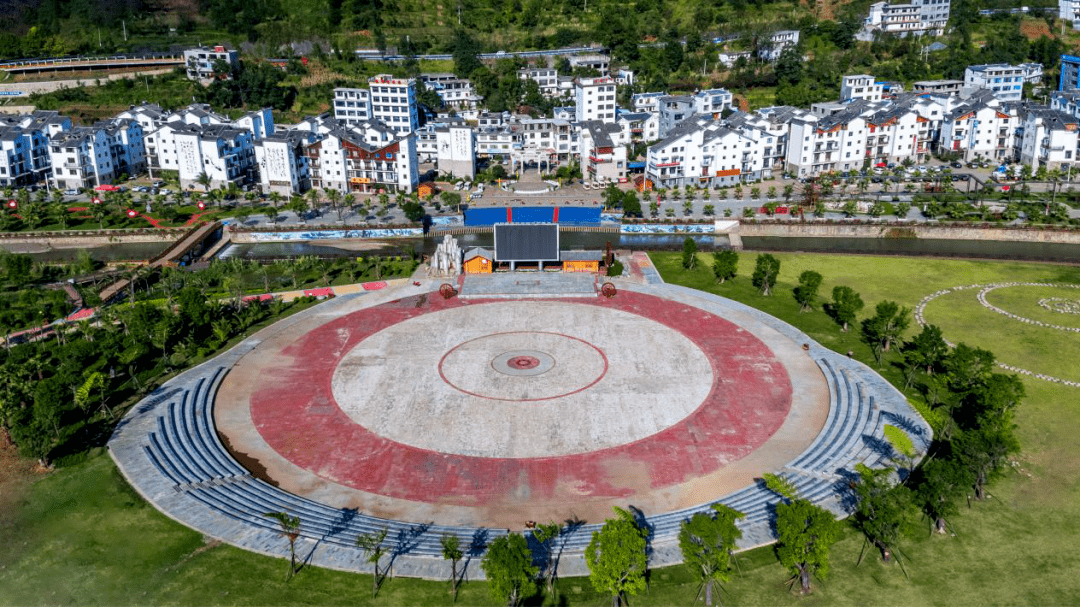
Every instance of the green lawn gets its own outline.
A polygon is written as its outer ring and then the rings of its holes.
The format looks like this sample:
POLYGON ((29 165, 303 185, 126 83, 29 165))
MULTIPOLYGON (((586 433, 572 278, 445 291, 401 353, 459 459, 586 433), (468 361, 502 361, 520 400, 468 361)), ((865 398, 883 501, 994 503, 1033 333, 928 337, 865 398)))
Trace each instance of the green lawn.
MULTIPOLYGON (((1041 322, 1054 325, 1080 328, 1080 314, 1074 313, 1055 312, 1038 304, 1043 299, 1066 300, 1060 303, 1072 302, 1073 309, 1080 304, 1080 289, 1067 287, 1038 287, 1024 286, 1022 287, 1003 287, 989 292, 986 297, 989 303, 1016 315, 1041 322)), ((1059 302, 1046 302, 1050 304, 1059 302)))
MULTIPOLYGON (((84 462, 61 469, 36 483, 12 517, 0 516, 0 604, 178 604, 318 604, 435 605, 452 603, 444 584, 402 578, 389 580, 376 601, 370 601, 370 578, 312 568, 285 585, 283 562, 224 546, 205 547, 202 537, 163 516, 130 491, 105 453, 95 452, 84 462)), ((929 536, 926 521, 914 515, 900 548, 906 556, 907 577, 897 565, 885 566, 872 556, 855 568, 863 539, 849 528, 832 552, 833 572, 808 599, 789 594, 782 584, 787 577, 768 547, 739 554, 740 569, 722 597, 725 605, 901 605, 1080 604, 1080 557, 1073 547, 1080 532, 1080 464, 1075 432, 1080 415, 1079 390, 1035 380, 1024 380, 1029 395, 1016 415, 1024 448, 1013 473, 991 486, 991 499, 974 505, 952 521, 956 536, 929 536)), ((678 254, 657 254, 652 257, 667 280, 711 291, 761 308, 795 324, 826 345, 873 362, 854 331, 845 335, 819 310, 800 315, 790 293, 800 271, 812 268, 824 275, 823 294, 839 283, 855 287, 871 309, 878 300, 889 297, 911 308, 926 294, 953 285, 1021 280, 1080 282, 1080 270, 1064 266, 977 261, 782 254, 780 282, 773 297, 761 297, 748 283, 755 254, 741 254, 739 276, 730 284, 716 285, 710 275, 708 255, 701 255, 702 268, 687 273, 678 266, 678 254)), ((952 306, 930 306, 926 314, 952 341, 985 338, 984 346, 1002 352, 1012 333, 997 333, 1008 319, 998 314, 974 329, 962 326, 952 306)), ((634 598, 633 605, 690 605, 696 589, 682 566, 652 571, 650 592, 634 598)), ((547 599, 544 604, 597 605, 605 603, 584 578, 566 578, 560 584, 561 602, 547 599)), ((459 605, 494 605, 484 583, 465 584, 459 605)), ((884 373, 895 381, 899 374, 887 366, 884 373)), ((1019 350, 1020 363, 1036 362, 1019 350)), ((926 409, 913 392, 913 405, 926 409)), ((974 301, 974 290, 962 294, 974 301)))

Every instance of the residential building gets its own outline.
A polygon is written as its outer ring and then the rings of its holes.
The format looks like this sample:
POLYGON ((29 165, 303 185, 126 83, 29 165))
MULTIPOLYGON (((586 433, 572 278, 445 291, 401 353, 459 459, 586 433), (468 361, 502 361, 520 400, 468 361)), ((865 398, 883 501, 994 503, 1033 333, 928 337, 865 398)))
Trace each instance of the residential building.
POLYGON ((110 184, 122 175, 135 175, 145 170, 146 160, 142 127, 134 120, 113 119, 90 126, 73 127, 69 130, 58 132, 49 139, 49 153, 53 186, 62 189, 77 189, 110 184))
POLYGON ((908 3, 894 4, 878 2, 871 5, 864 26, 867 31, 878 31, 905 36, 909 34, 939 36, 943 34, 949 17, 950 0, 912 0, 908 3))
POLYGON ((572 69, 586 68, 596 70, 600 76, 607 76, 609 73, 610 63, 610 59, 607 55, 599 54, 586 54, 582 55, 576 55, 569 57, 569 62, 572 69))
POLYGON ((1061 56, 1059 87, 1060 91, 1080 89, 1080 57, 1066 54, 1061 56))
POLYGON ((616 105, 616 85, 614 79, 607 77, 585 77, 575 79, 575 121, 580 122, 595 120, 610 123, 615 123, 616 105))
POLYGON ((776 61, 785 49, 797 46, 800 38, 800 30, 780 30, 772 34, 759 48, 757 53, 758 57, 764 61, 771 62, 776 61))
POLYGON ((355 130, 334 129, 321 139, 305 146, 304 153, 308 158, 311 168, 312 187, 358 193, 401 192, 408 193, 415 190, 419 182, 415 141, 415 136, 410 134, 385 142, 369 143, 361 133, 355 130))
MULTIPOLYGON (((20 186, 37 181, 31 157, 35 132, 12 126, 0 126, 0 186, 20 186)), ((38 132, 37 137, 45 137, 38 132)))
POLYGON ((367 121, 373 118, 370 90, 358 88, 335 88, 333 102, 334 116, 339 122, 350 123, 367 121))
POLYGON ((621 68, 616 71, 615 79, 618 85, 625 86, 633 86, 635 83, 635 75, 633 71, 625 68, 621 68))
POLYGON ((660 138, 666 138, 675 128, 678 124, 694 115, 696 106, 695 98, 687 95, 673 96, 660 97, 659 104, 659 130, 658 134, 660 138))
POLYGON ((239 57, 238 52, 223 45, 217 45, 213 47, 203 47, 188 49, 183 52, 186 74, 189 79, 206 80, 214 78, 217 71, 215 66, 219 62, 224 62, 228 67, 227 74, 223 76, 231 79, 231 73, 239 64, 239 57))
POLYGON ((869 101, 880 101, 883 97, 883 88, 881 84, 875 82, 874 76, 862 74, 860 75, 847 75, 842 77, 840 97, 841 101, 849 101, 857 99, 861 99, 869 101))
POLYGON ((286 197, 307 191, 311 186, 310 159, 303 154, 305 146, 315 141, 319 136, 312 131, 296 129, 279 132, 256 141, 254 145, 255 157, 259 171, 259 181, 262 192, 267 194, 275 192, 286 197))
POLYGON ((918 93, 932 93, 950 95, 958 94, 964 83, 962 80, 939 80, 917 81, 913 83, 913 92, 918 93))
POLYGON ((1080 0, 1058 0, 1058 18, 1064 21, 1070 22, 1073 30, 1080 30, 1080 0))
POLYGON ((768 145, 776 146, 776 140, 769 135, 759 140, 749 137, 714 120, 704 118, 683 121, 661 142, 649 148, 645 170, 646 188, 675 188, 690 185, 705 187, 718 187, 761 179, 763 164, 763 149, 768 145))
POLYGON ((476 174, 476 140, 474 132, 469 126, 462 124, 436 127, 435 131, 437 142, 437 165, 440 173, 472 180, 476 174))
POLYGON ((625 112, 619 111, 617 118, 617 122, 622 132, 621 138, 625 141, 634 142, 651 142, 659 140, 659 112, 625 112))
POLYGON ((742 50, 740 51, 732 50, 722 51, 718 53, 718 59, 722 65, 728 68, 733 68, 741 58, 748 62, 753 58, 753 53, 749 50, 742 50))
POLYGON ((49 149, 50 137, 71 129, 71 119, 61 116, 55 111, 39 111, 24 115, 0 115, 0 185, 25 185, 50 182, 52 168, 49 149))
POLYGON ((426 87, 434 91, 439 97, 444 106, 458 110, 473 110, 484 99, 475 93, 469 80, 458 78, 452 74, 425 74, 420 77, 426 87))
POLYGON ((987 160, 1002 162, 1010 160, 1013 155, 1015 133, 1020 123, 1016 110, 1003 107, 997 100, 980 100, 957 106, 944 116, 939 137, 939 150, 959 153, 964 161, 987 160))
POLYGON ((521 144, 513 130, 508 126, 497 127, 478 128, 476 132, 476 152, 479 157, 488 158, 497 163, 509 163, 511 153, 515 148, 520 149, 521 144))
POLYGON ((1019 101, 1023 95, 1023 86, 1025 82, 1041 80, 1042 72, 1042 64, 1023 64, 1015 66, 1004 64, 971 65, 965 69, 964 80, 964 87, 991 90, 998 99, 1005 101, 1019 101))
POLYGON ((634 112, 659 112, 659 102, 661 98, 667 96, 667 93, 661 92, 648 92, 644 93, 636 93, 631 96, 631 107, 634 112))
POLYGON ((518 77, 522 80, 531 80, 537 82, 541 92, 547 97, 556 97, 560 95, 559 88, 559 79, 558 70, 553 68, 525 68, 518 70, 518 77))
POLYGON ((618 125, 599 121, 588 121, 581 124, 580 139, 580 162, 585 179, 603 183, 622 183, 626 181, 627 158, 626 146, 619 140, 622 131, 618 125))
POLYGON ((1068 169, 1076 162, 1078 139, 1078 120, 1067 113, 1041 106, 1020 107, 1019 130, 1017 139, 1018 149, 1017 158, 1021 164, 1031 166, 1033 170, 1044 166, 1048 169, 1068 169))
POLYGON ((712 114, 715 118, 724 111, 732 108, 733 100, 733 95, 725 89, 721 88, 698 91, 693 97, 694 103, 694 112, 702 114, 712 114))
POLYGON ((386 74, 381 74, 368 79, 373 118, 380 121, 399 134, 407 134, 419 128, 421 121, 419 107, 417 102, 415 80, 411 78, 403 79, 386 74))
POLYGON ((238 187, 252 183, 256 180, 257 167, 253 136, 249 131, 223 124, 208 125, 190 125, 178 128, 172 135, 172 142, 175 147, 178 175, 181 187, 186 189, 198 187, 204 189, 228 188, 231 183, 238 187), (204 175, 209 185, 203 185, 204 175))

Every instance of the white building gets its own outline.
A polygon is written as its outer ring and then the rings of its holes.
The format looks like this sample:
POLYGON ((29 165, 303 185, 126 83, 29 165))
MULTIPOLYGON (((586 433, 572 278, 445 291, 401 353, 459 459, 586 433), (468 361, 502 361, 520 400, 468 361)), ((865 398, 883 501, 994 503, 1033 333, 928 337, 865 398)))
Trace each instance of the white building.
POLYGON ((848 101, 856 99, 861 99, 869 101, 880 101, 883 97, 883 88, 881 84, 876 83, 873 76, 863 74, 861 75, 847 75, 842 77, 840 97, 842 101, 848 101))
POLYGON ((0 126, 0 186, 19 186, 36 182, 31 156, 33 133, 25 131, 19 127, 7 126, 0 126))
POLYGON ((718 59, 722 65, 728 68, 733 68, 740 59, 745 59, 748 63, 753 57, 753 53, 749 50, 745 50, 739 51, 732 50, 728 51, 722 51, 718 53, 718 59))
POLYGON ((349 124, 367 121, 373 118, 372 112, 371 93, 368 89, 354 88, 335 88, 333 103, 334 116, 338 121, 349 124))
POLYGON ((572 69, 584 68, 593 69, 599 72, 600 76, 608 76, 610 65, 610 59, 607 55, 599 54, 585 54, 583 55, 577 55, 569 57, 569 62, 572 69))
POLYGON ((771 35, 766 43, 762 44, 757 53, 759 58, 765 61, 772 62, 777 60, 784 50, 796 46, 800 38, 800 30, 779 30, 771 35))
POLYGON ((618 125, 596 121, 588 121, 581 124, 580 139, 580 158, 579 162, 586 180, 604 183, 622 183, 626 181, 627 153, 625 144, 620 141, 621 131, 618 125))
POLYGON ((965 70, 964 79, 964 87, 969 88, 991 90, 998 99, 1004 101, 1018 101, 1022 99, 1023 93, 1023 84, 1028 83, 1036 83, 1041 80, 1043 72, 1042 64, 1028 63, 1014 66, 1006 64, 993 64, 968 66, 965 70))
POLYGON ((400 134, 410 133, 420 127, 420 112, 416 96, 415 78, 399 79, 391 75, 383 74, 368 79, 373 118, 382 122, 388 127, 400 134))
POLYGON ((1018 157, 1020 163, 1036 169, 1044 166, 1048 169, 1068 169, 1076 162, 1078 138, 1078 121, 1073 117, 1063 112, 1040 106, 1034 106, 1020 110, 1021 115, 1018 157))
POLYGON ((179 180, 182 188, 205 188, 201 182, 203 174, 209 179, 209 189, 226 188, 231 184, 241 186, 254 182, 256 177, 256 162, 253 136, 250 132, 227 125, 207 125, 179 127, 171 136, 175 150, 179 180))
POLYGON ((553 68, 525 68, 518 70, 518 77, 522 80, 531 80, 537 82, 541 92, 547 97, 555 97, 560 96, 558 70, 553 68))
POLYGON ((202 47, 185 50, 183 54, 187 77, 191 79, 204 80, 212 79, 215 75, 215 64, 220 61, 225 62, 228 66, 230 74, 239 64, 238 52, 221 45, 217 45, 213 47, 202 47))
POLYGON ((51 164, 49 148, 49 137, 71 129, 71 119, 61 116, 55 111, 37 111, 26 115, 0 115, 0 186, 17 185, 25 185, 49 181, 51 176, 51 164))
POLYGON ((587 77, 575 79, 575 119, 579 122, 594 120, 610 123, 615 123, 616 107, 616 84, 613 78, 599 77, 592 78, 587 77))
POLYGON ((696 108, 696 103, 693 97, 686 95, 678 96, 665 96, 659 99, 659 138, 666 138, 681 122, 694 115, 696 108))
POLYGON ((440 173, 449 174, 459 178, 474 179, 476 172, 476 139, 473 130, 465 124, 456 124, 435 129, 437 149, 437 165, 440 173))
POLYGON ((648 92, 644 93, 636 93, 631 96, 631 107, 634 112, 659 112, 659 102, 661 98, 667 96, 667 93, 661 92, 648 92))
POLYGON ((911 0, 911 2, 899 4, 890 4, 886 2, 878 2, 871 5, 864 26, 866 30, 897 34, 901 36, 926 34, 936 36, 942 35, 948 21, 950 9, 950 0, 911 0))
POLYGON ((1058 0, 1058 18, 1071 23, 1073 29, 1080 29, 1080 0, 1058 0))
POLYGON ((49 141, 50 163, 53 169, 52 183, 54 188, 65 189, 89 188, 111 183, 123 174, 134 175, 145 171, 146 161, 142 127, 136 121, 115 119, 88 127, 84 126, 58 132, 49 141))
POLYGON ((704 114, 713 114, 715 118, 719 113, 732 108, 733 96, 730 92, 722 88, 698 91, 693 97, 694 103, 694 112, 704 114))
POLYGON ((311 186, 311 174, 309 160, 303 153, 306 145, 316 140, 318 136, 315 132, 304 130, 288 130, 261 139, 255 143, 254 148, 256 161, 259 169, 259 180, 262 193, 276 192, 286 197, 307 191, 311 186))
POLYGON ((946 114, 942 122, 939 143, 939 150, 958 153, 967 161, 979 159, 1002 162, 1010 159, 1013 155, 1015 133, 1020 123, 1015 110, 979 101, 971 104, 964 104, 956 107, 946 114))
POLYGON ((659 112, 619 112, 617 122, 622 132, 621 138, 625 141, 636 142, 650 142, 660 140, 659 129, 659 112))
POLYGON ((413 192, 419 181, 415 141, 415 136, 409 134, 384 143, 369 143, 362 134, 354 130, 334 129, 320 140, 306 146, 304 153, 308 157, 311 168, 312 187, 324 189, 335 189, 344 193, 413 192))
POLYGON ((666 139, 648 149, 645 176, 651 188, 673 188, 691 185, 703 187, 717 187, 760 179, 762 175, 764 150, 766 146, 776 146, 776 141, 770 136, 755 138, 749 137, 716 121, 708 120, 691 120, 682 122, 666 139))

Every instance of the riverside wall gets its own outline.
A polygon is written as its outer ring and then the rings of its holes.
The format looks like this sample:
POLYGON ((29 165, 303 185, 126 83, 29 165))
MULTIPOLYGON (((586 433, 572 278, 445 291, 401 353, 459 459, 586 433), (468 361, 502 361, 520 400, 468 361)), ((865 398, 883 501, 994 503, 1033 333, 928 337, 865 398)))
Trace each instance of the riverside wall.
POLYGON ((796 237, 912 239, 969 240, 1080 244, 1080 230, 1024 227, 961 226, 928 224, 798 223, 786 222, 741 222, 734 232, 743 237, 796 237))
POLYGON ((122 243, 143 243, 174 242, 186 233, 186 229, 116 230, 64 231, 17 233, 0 233, 0 248, 14 253, 35 252, 52 249, 90 248, 122 243))

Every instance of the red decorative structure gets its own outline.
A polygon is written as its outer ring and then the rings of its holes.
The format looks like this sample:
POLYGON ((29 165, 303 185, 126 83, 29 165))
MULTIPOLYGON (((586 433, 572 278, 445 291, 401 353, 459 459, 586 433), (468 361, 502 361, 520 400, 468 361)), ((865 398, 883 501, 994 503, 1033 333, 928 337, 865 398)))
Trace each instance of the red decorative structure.
POLYGON ((439 292, 444 299, 449 299, 457 295, 457 292, 452 285, 448 283, 444 283, 439 287, 439 292))
POLYGON ((607 282, 602 285, 601 290, 602 295, 608 298, 613 298, 617 293, 617 289, 611 282, 607 282))

